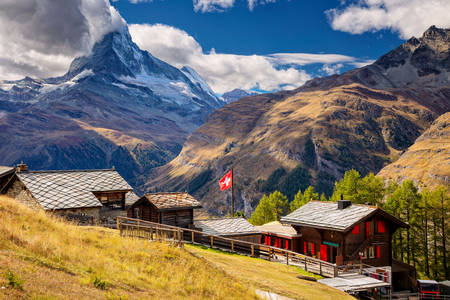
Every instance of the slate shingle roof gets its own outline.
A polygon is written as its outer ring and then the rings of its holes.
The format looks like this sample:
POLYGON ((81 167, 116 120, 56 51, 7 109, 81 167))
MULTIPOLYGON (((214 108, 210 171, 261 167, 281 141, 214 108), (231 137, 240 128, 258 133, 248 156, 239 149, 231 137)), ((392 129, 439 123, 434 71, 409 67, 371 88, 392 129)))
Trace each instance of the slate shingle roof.
POLYGON ((297 233, 297 232, 292 226, 288 225, 284 225, 282 224, 278 221, 274 221, 260 226, 256 226, 256 228, 262 232, 271 233, 287 236, 292 237, 301 235, 297 233))
POLYGON ((153 193, 145 194, 144 198, 145 198, 153 204, 160 210, 179 208, 200 208, 201 204, 193 197, 190 194, 181 192, 175 192, 173 193, 153 193))
POLYGON ((1 176, 14 171, 14 168, 12 167, 4 166, 0 166, 0 178, 1 176))
POLYGON ((224 218, 220 219, 198 220, 194 221, 195 227, 201 228, 203 232, 208 234, 225 236, 230 235, 234 235, 253 234, 260 233, 258 229, 243 218, 224 218))
POLYGON ((131 186, 114 170, 84 170, 82 171, 46 171, 18 172, 17 175, 34 197, 41 205, 45 210, 78 208, 97 207, 103 206, 92 192, 109 191, 132 191, 131 186))
POLYGON ((331 229, 339 231, 345 231, 351 228, 356 223, 362 219, 375 212, 378 208, 374 206, 353 204, 345 209, 338 209, 336 202, 322 201, 311 201, 290 214, 280 219, 281 223, 312 227, 316 228, 331 229))

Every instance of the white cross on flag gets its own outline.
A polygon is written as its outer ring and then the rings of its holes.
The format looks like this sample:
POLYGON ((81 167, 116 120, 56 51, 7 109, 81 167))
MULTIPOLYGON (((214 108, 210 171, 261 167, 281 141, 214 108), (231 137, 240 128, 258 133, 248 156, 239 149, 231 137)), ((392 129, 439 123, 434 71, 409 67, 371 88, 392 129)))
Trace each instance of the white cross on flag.
POLYGON ((230 188, 231 188, 232 184, 232 171, 229 171, 219 182, 220 187, 221 191, 226 190, 230 188))

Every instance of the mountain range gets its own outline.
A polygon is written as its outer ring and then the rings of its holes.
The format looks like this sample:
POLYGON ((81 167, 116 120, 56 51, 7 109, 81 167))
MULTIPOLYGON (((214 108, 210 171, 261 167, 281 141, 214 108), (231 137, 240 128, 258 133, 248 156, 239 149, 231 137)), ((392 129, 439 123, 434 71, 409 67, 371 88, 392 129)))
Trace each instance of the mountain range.
POLYGON ((222 99, 227 103, 230 103, 240 99, 240 98, 248 96, 253 96, 258 94, 258 93, 241 89, 234 89, 234 90, 227 92, 226 92, 222 95, 222 99))
POLYGON ((21 161, 27 163, 31 169, 66 169, 109 168, 113 166, 135 187, 140 187, 140 178, 154 167, 168 162, 178 154, 188 134, 201 125, 210 113, 224 104, 196 72, 188 67, 178 69, 141 50, 132 40, 127 28, 104 35, 102 40, 95 44, 89 55, 74 59, 67 73, 60 77, 41 79, 26 78, 14 81, 0 81, 0 140, 5 141, 0 148, 0 165, 13 165, 21 161))
POLYGON ((218 181, 228 169, 234 168, 235 192, 238 209, 250 214, 264 193, 279 190, 292 199, 297 190, 312 185, 320 192, 329 195, 332 191, 334 181, 340 179, 346 170, 355 169, 364 175, 370 172, 378 173, 385 166, 397 160, 433 122, 440 115, 450 111, 450 30, 432 26, 419 38, 412 38, 381 57, 373 64, 338 75, 313 79, 297 89, 242 98, 213 112, 204 124, 190 135, 179 155, 167 165, 154 169, 151 178, 146 184, 146 189, 163 190, 186 190, 198 197, 210 212, 223 215, 229 212, 230 194, 219 190, 218 181))

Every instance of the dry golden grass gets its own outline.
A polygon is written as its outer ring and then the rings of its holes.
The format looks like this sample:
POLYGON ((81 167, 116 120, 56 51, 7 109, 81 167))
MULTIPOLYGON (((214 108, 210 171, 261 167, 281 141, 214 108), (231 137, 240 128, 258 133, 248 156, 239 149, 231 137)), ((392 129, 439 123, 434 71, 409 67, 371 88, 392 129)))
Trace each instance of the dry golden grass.
POLYGON ((450 169, 450 113, 446 113, 437 119, 429 129, 425 131, 407 151, 401 155, 399 159, 393 163, 383 168, 378 175, 390 180, 401 181, 408 179, 414 180, 421 186, 425 185, 430 188, 435 188, 441 185, 449 187, 450 169))
POLYGON ((353 297, 345 293, 316 282, 312 282, 296 278, 299 274, 306 275, 312 275, 299 268, 266 261, 265 260, 232 254, 225 254, 214 250, 206 249, 196 246, 187 245, 186 248, 224 270, 232 276, 252 287, 267 291, 271 291, 281 295, 297 299, 307 299, 322 300, 332 299, 337 300, 344 299, 354 299, 353 297))
POLYGON ((33 211, 4 196, 0 196, 0 299, 155 299, 256 299, 253 290, 238 282, 222 271, 203 260, 195 257, 185 250, 158 243, 151 243, 146 241, 120 237, 115 230, 74 226, 49 216, 43 212, 33 211), (9 287, 5 274, 9 269, 23 281, 23 290, 9 287), (106 291, 100 288, 106 282, 106 291))

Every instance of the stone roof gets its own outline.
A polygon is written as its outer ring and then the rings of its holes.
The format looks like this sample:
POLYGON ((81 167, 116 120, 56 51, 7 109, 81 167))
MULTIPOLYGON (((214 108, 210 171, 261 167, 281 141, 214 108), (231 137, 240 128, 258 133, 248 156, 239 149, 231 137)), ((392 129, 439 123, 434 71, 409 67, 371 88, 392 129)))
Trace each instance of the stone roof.
POLYGON ((208 234, 215 235, 223 236, 236 235, 255 234, 260 232, 256 227, 249 223, 246 219, 242 218, 223 218, 219 219, 199 220, 193 221, 196 228, 201 228, 203 232, 208 234))
POLYGON ((134 204, 139 198, 134 192, 130 191, 131 192, 127 192, 125 198, 125 202, 126 206, 130 206, 134 204))
POLYGON ((145 194, 143 197, 156 206, 160 210, 165 210, 181 208, 200 208, 201 205, 194 197, 187 193, 181 192, 168 192, 166 193, 153 193, 145 194))
POLYGON ((14 171, 15 168, 13 167, 4 166, 0 166, 0 177, 14 171))
POLYGON ((273 221, 260 226, 256 226, 256 228, 260 231, 264 233, 272 233, 274 234, 287 236, 291 237, 300 236, 292 226, 287 224, 283 225, 278 221, 273 221))
POLYGON ((336 202, 324 201, 310 201, 290 214, 281 218, 280 223, 326 229, 331 229, 339 231, 346 231, 361 220, 378 210, 378 207, 366 205, 353 204, 344 209, 338 209, 338 205, 336 202))
POLYGON ((131 186, 114 170, 78 170, 76 171, 44 171, 22 172, 17 172, 17 175, 33 196, 45 210, 96 207, 101 207, 102 205, 92 192, 119 191, 132 191, 131 186))

